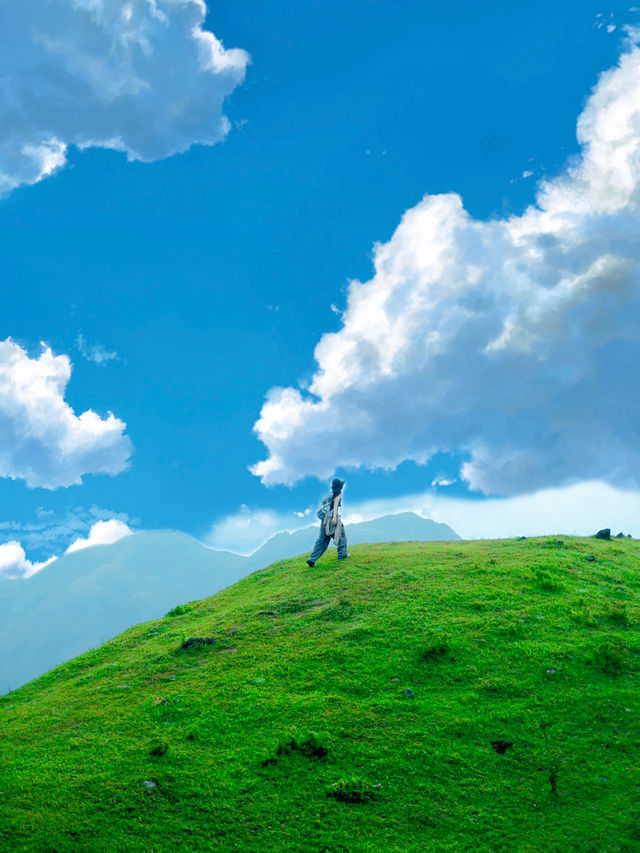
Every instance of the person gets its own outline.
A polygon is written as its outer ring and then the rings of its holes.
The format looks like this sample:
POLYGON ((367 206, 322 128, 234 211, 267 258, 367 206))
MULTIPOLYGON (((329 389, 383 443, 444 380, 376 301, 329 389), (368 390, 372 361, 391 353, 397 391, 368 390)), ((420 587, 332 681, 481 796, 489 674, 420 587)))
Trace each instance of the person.
POLYGON ((313 568, 316 562, 325 552, 332 538, 336 541, 339 561, 348 557, 346 532, 339 514, 342 497, 342 492, 345 482, 337 478, 333 478, 331 486, 331 494, 322 500, 317 516, 320 520, 320 531, 312 552, 306 563, 313 568))

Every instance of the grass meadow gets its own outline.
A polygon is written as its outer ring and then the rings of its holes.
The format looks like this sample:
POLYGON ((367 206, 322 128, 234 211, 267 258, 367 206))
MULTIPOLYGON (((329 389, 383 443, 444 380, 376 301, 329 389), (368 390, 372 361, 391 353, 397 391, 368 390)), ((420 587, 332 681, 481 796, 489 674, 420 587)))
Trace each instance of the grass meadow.
POLYGON ((311 851, 328 853, 378 851, 582 851, 592 853, 640 850, 640 604, 640 542, 556 536, 536 539, 437 543, 398 543, 353 547, 351 560, 337 563, 333 550, 311 570, 301 557, 275 564, 206 600, 177 605, 166 617, 137 627, 0 699, 0 850, 5 851, 311 851), (213 640, 181 649, 189 637, 213 640))

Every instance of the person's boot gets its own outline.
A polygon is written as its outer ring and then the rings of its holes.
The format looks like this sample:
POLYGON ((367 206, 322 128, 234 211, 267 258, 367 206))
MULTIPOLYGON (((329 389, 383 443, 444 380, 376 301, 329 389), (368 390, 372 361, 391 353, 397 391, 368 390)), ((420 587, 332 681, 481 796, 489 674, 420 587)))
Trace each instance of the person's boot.
POLYGON ((315 567, 315 563, 313 560, 309 559, 307 559, 307 565, 311 567, 315 567))

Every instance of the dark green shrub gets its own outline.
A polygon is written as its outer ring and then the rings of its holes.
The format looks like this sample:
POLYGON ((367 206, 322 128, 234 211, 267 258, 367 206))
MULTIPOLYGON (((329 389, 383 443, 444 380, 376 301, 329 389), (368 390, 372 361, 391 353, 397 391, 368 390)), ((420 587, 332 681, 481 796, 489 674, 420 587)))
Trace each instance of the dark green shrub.
POLYGON ((307 758, 314 759, 324 758, 328 753, 328 749, 319 743, 315 735, 311 734, 305 739, 299 742, 294 738, 279 745, 274 756, 269 757, 261 762, 263 767, 276 764, 279 758, 294 755, 300 755, 307 758))
POLYGON ((541 589, 547 591, 559 591, 563 589, 562 583, 548 571, 544 568, 540 566, 536 566, 533 568, 534 580, 541 589))
POLYGON ((629 650, 628 645, 622 640, 609 640, 603 642, 595 649, 593 657, 594 664, 603 672, 609 674, 620 674, 626 669, 628 664, 629 650))
POLYGON ((446 657, 450 650, 448 643, 443 640, 442 641, 433 643, 422 649, 419 656, 421 661, 435 661, 446 657))
POLYGON ((169 611, 166 615, 168 617, 174 617, 181 616, 189 612, 193 609, 193 605, 189 604, 183 605, 178 605, 169 611))
POLYGON ((608 620, 617 625, 623 627, 629 627, 631 621, 627 612, 625 605, 616 603, 608 607, 606 614, 608 620))
POLYGON ((169 746, 167 742, 163 741, 159 741, 154 744, 150 750, 150 755, 155 757, 159 757, 163 756, 168 752, 169 746))
POLYGON ((341 779, 333 783, 326 793, 327 797, 332 797, 342 802, 355 803, 365 803, 375 798, 380 787, 380 783, 373 785, 367 781, 352 776, 351 778, 341 779))

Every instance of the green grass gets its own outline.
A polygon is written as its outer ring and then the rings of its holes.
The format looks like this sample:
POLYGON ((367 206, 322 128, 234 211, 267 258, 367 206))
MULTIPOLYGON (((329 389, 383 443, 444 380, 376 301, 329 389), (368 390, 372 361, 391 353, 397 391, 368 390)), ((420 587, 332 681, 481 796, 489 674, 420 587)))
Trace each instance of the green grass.
POLYGON ((273 565, 209 599, 172 610, 166 618, 134 628, 0 700, 0 850, 83 851, 385 851, 640 851, 639 701, 640 542, 555 538, 487 542, 405 543, 358 547, 344 564, 327 557, 310 570, 302 558, 273 565), (216 637, 216 643, 178 651, 188 637, 216 637), (490 744, 500 741, 511 743, 501 755, 490 744))

